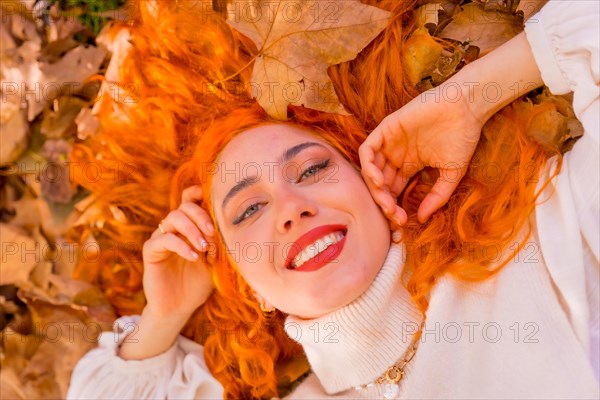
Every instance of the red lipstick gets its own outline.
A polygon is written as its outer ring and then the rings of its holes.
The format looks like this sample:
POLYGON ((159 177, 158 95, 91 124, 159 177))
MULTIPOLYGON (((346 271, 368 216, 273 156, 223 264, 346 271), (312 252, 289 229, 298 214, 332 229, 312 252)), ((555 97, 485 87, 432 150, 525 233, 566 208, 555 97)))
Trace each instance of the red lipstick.
POLYGON ((344 246, 346 239, 347 227, 344 225, 337 224, 333 225, 325 225, 314 228, 303 235, 294 242, 288 252, 285 262, 285 267, 294 271, 302 271, 307 272, 319 269, 333 260, 340 254, 344 246), (322 252, 297 268, 291 268, 291 264, 294 259, 303 249, 329 234, 338 231, 344 232, 344 237, 338 242, 329 246, 322 252))

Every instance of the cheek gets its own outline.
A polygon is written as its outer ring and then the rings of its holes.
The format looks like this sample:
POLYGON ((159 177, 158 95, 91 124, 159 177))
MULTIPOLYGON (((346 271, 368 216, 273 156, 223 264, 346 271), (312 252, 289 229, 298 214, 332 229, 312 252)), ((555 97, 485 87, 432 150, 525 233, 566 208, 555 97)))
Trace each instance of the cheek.
POLYGON ((368 188, 362 177, 356 171, 352 170, 345 178, 348 183, 342 190, 346 193, 351 193, 353 194, 346 199, 353 203, 355 207, 362 209, 364 212, 375 213, 383 215, 378 206, 372 197, 368 188))
POLYGON ((263 245, 273 241, 261 235, 262 230, 264 236, 264 230, 251 228, 244 230, 233 235, 226 236, 226 244, 228 257, 234 264, 244 279, 254 288, 260 286, 261 282, 265 281, 265 263, 267 263, 273 258, 274 250, 263 245))

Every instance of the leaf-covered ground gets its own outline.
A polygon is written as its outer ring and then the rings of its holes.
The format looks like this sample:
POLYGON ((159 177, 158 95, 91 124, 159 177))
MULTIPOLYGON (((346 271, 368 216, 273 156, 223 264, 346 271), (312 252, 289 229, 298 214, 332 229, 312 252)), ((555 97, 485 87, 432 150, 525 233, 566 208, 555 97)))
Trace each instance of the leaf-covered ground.
MULTIPOLYGON (((72 369, 81 356, 93 347, 100 330, 109 330, 116 315, 112 306, 96 285, 73 279, 73 273, 80 257, 96 258, 101 251, 93 233, 102 230, 101 211, 94 208, 92 196, 74 183, 69 156, 72 146, 97 133, 99 125, 93 110, 100 91, 102 78, 112 74, 119 65, 118 52, 119 38, 109 38, 106 32, 110 19, 123 20, 128 18, 128 10, 121 0, 99 1, 7 1, 1 1, 0 50, 1 99, 0 164, 0 242, 1 248, 0 291, 0 399, 64 398, 72 369)), ((497 47, 522 29, 523 17, 518 0, 419 0, 415 16, 418 28, 407 41, 404 63, 410 81, 421 91, 438 85, 467 63, 497 47), (438 38, 449 39, 442 45, 438 38)), ((568 146, 582 131, 573 115, 569 98, 552 96, 546 91, 538 91, 519 104, 523 112, 538 111, 529 128, 530 134, 542 143, 568 146)), ((291 65, 277 48, 272 46, 261 55, 270 57, 269 65, 260 67, 265 76, 276 76, 281 64, 291 65)), ((313 73, 325 74, 326 70, 314 71, 312 64, 309 70, 285 71, 303 78, 313 73)), ((322 68, 344 59, 328 50, 322 68)), ((127 220, 118 207, 109 209, 116 219, 127 220)), ((342 31, 340 35, 364 35, 350 28, 342 31)), ((276 113, 284 113, 288 103, 276 104, 276 113)), ((293 44, 301 49, 305 44, 300 36, 293 44)), ((88 176, 91 180, 95 171, 88 170, 88 176)))

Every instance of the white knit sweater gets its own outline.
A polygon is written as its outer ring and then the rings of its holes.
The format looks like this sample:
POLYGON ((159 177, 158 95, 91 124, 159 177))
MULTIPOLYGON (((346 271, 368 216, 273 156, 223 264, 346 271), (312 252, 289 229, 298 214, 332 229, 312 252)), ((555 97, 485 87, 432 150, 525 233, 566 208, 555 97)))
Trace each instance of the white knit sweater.
MULTIPOLYGON (((432 292, 423 337, 401 383, 398 398, 520 398, 600 398, 599 375, 599 290, 600 270, 599 173, 600 169, 599 126, 599 4, 596 0, 573 1, 550 2, 528 22, 525 31, 546 84, 555 95, 574 91, 574 108, 585 129, 585 134, 565 157, 561 173, 547 190, 548 201, 538 206, 531 218, 533 233, 526 245, 496 277, 483 283, 469 284, 447 277, 437 282, 432 292)), ((289 399, 356 398, 383 398, 384 389, 380 384, 358 391, 353 386, 371 383, 404 355, 421 317, 400 281, 404 257, 403 245, 392 245, 386 261, 374 282, 361 297, 349 305, 318 319, 302 320, 290 316, 287 320, 287 333, 303 345, 314 372, 289 395, 289 399)), ((126 361, 116 356, 116 347, 126 338, 124 334, 106 332, 101 335, 98 347, 82 358, 73 372, 68 399, 101 398, 138 399, 152 398, 205 399, 222 398, 223 387, 209 373, 204 362, 202 346, 181 336, 171 348, 162 354, 142 361, 126 361)), ((121 317, 116 323, 121 326, 138 320, 139 316, 121 317)), ((555 165, 551 159, 544 174, 555 165)))

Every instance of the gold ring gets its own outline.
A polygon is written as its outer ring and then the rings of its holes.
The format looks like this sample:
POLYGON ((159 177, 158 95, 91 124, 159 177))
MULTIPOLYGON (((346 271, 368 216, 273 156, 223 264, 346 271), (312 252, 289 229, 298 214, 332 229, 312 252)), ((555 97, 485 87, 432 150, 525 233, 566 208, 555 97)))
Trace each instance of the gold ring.
POLYGON ((166 232, 163 227, 162 224, 164 221, 165 220, 161 220, 161 221, 158 225, 158 227, 163 234, 167 233, 166 232))

